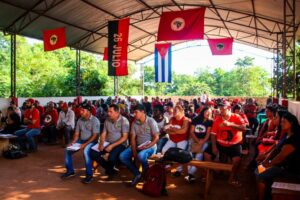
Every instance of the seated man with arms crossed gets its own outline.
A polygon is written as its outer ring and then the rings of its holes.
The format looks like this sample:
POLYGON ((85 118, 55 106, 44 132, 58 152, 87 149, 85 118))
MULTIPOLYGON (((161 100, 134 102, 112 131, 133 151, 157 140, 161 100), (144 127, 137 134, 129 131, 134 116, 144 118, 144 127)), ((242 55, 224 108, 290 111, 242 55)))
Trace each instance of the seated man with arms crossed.
POLYGON ((132 124, 130 136, 131 147, 127 148, 120 154, 120 158, 121 162, 127 166, 127 167, 135 176, 131 184, 133 186, 137 184, 141 180, 141 175, 136 165, 132 162, 132 157, 137 158, 142 165, 143 169, 143 174, 148 168, 148 158, 152 156, 157 150, 156 144, 159 138, 159 131, 158 126, 156 122, 153 118, 149 117, 145 114, 145 107, 141 104, 139 104, 134 107, 134 116, 135 120, 132 124))
POLYGON ((129 130, 129 121, 125 117, 120 114, 120 109, 118 105, 113 104, 108 107, 108 117, 105 121, 103 130, 99 138, 99 142, 98 151, 93 149, 92 150, 90 155, 92 159, 96 161, 104 168, 106 173, 109 177, 110 180, 114 173, 114 167, 121 152, 126 149, 129 130), (109 154, 108 158, 105 158, 104 155, 108 153, 109 154), (107 145, 106 147, 105 142, 107 145))
MULTIPOLYGON (((80 111, 81 117, 78 121, 76 127, 73 139, 71 145, 76 144, 74 143, 80 144, 80 150, 83 150, 84 158, 85 159, 86 177, 81 181, 84 183, 91 183, 93 176, 92 165, 92 161, 89 155, 90 155, 91 147, 95 145, 100 131, 100 122, 96 117, 91 114, 91 108, 88 104, 84 103, 80 105, 80 111)), ((72 154, 79 151, 70 150, 69 148, 66 148, 65 155, 65 165, 67 170, 66 173, 61 176, 62 179, 65 179, 74 176, 75 174, 73 166, 72 154)))

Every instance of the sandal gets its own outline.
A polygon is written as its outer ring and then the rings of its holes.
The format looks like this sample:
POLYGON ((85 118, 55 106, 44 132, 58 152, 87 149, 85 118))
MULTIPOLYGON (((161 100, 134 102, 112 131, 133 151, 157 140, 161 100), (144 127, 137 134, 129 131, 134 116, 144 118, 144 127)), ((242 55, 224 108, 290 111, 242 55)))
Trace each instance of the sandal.
POLYGON ((233 186, 236 187, 241 187, 242 185, 242 183, 236 180, 231 180, 233 181, 229 181, 228 183, 233 186))

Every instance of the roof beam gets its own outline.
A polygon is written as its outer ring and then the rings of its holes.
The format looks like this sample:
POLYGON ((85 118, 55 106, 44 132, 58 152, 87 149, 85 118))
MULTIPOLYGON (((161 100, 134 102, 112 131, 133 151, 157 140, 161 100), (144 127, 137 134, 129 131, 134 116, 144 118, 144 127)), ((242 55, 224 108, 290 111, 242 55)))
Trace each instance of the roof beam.
POLYGON ((181 11, 184 10, 175 0, 170 0, 174 3, 173 4, 177 6, 181 11))
POLYGON ((222 22, 227 31, 229 35, 229 36, 233 38, 233 37, 230 32, 225 22, 224 21, 224 20, 221 16, 219 12, 214 4, 212 0, 209 0, 210 3, 213 8, 218 16, 222 22))
POLYGON ((254 23, 255 27, 256 37, 255 36, 256 40, 257 45, 258 43, 258 37, 257 39, 258 35, 257 24, 256 16, 255 5, 254 0, 251 0, 253 15, 254 19, 254 23))
POLYGON ((41 3, 46 0, 39 0, 38 2, 33 5, 30 9, 28 9, 22 14, 13 21, 10 25, 5 28, 6 32, 7 31, 12 28, 12 27, 16 25, 17 22, 21 19, 25 20, 23 19, 26 18, 27 15, 30 14, 31 11, 41 3))
MULTIPOLYGON (((85 28, 71 23, 67 22, 63 20, 57 19, 59 18, 52 17, 48 15, 44 14, 40 14, 40 15, 42 16, 50 19, 61 23, 67 25, 83 30, 88 32, 96 34, 101 36, 105 36, 105 34, 96 32, 85 28)), ((11 2, 1 1, 4 3, 21 9, 26 10, 26 9, 21 6, 11 2)), ((39 14, 38 12, 32 10, 31 12, 36 14, 39 15, 39 14)))
POLYGON ((160 16, 161 14, 155 10, 152 6, 148 5, 147 3, 142 0, 137 0, 137 1, 145 6, 149 9, 154 11, 154 12, 160 16))
MULTIPOLYGON (((113 18, 121 19, 121 17, 114 14, 94 4, 86 0, 82 0, 82 2, 83 2, 103 12, 109 15, 115 17, 113 18)), ((152 36, 156 37, 156 35, 137 26, 131 23, 130 24, 130 25, 139 30, 148 34, 148 35, 152 35, 152 36)), ((90 44, 87 44, 81 48, 84 48, 90 45, 92 43, 88 43, 90 44)))
POLYGON ((51 4, 48 7, 47 1, 43 0, 44 1, 40 1, 40 3, 35 5, 32 9, 28 10, 27 11, 24 15, 20 16, 21 18, 16 21, 6 28, 8 30, 11 28, 9 27, 15 26, 18 20, 19 21, 22 17, 23 19, 23 20, 21 24, 18 29, 14 32, 17 33, 17 34, 24 30, 27 27, 36 20, 43 14, 47 12, 63 2, 64 0, 58 0, 60 1, 53 0, 51 4), (32 12, 34 8, 42 2, 44 2, 46 6, 45 10, 39 11, 42 12, 36 15, 32 20, 29 13, 32 12), (27 15, 30 17, 30 21, 25 24, 23 24, 27 15))

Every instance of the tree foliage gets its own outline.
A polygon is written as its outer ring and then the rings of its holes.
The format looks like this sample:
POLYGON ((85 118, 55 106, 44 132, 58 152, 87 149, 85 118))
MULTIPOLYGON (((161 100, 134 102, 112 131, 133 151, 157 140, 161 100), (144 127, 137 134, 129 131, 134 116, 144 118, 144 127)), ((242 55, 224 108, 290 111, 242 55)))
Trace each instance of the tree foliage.
MULTIPOLYGON (((208 67, 199 69, 192 75, 183 75, 172 72, 173 79, 172 83, 154 83, 154 66, 148 66, 144 67, 144 94, 149 95, 173 95, 182 96, 199 95, 206 91, 211 94, 219 96, 265 96, 269 94, 270 87, 268 73, 262 67, 252 65, 254 58, 248 57, 237 59, 234 69, 227 71, 219 67, 212 71, 208 67)), ((75 51, 66 48, 50 52, 43 52, 43 44, 39 43, 30 43, 23 37, 17 36, 17 56, 16 60, 17 70, 16 84, 17 92, 17 96, 22 97, 75 96, 76 86, 76 59, 75 51)), ((103 62, 99 56, 81 51, 81 64, 80 68, 81 76, 81 95, 86 96, 92 96, 113 95, 114 89, 114 78, 107 75, 107 62, 103 62)), ((0 33, 0 97, 6 97, 10 96, 10 37, 0 33)), ((133 63, 129 63, 129 76, 118 77, 118 91, 119 95, 142 95, 141 78, 135 75, 136 69, 133 63)))

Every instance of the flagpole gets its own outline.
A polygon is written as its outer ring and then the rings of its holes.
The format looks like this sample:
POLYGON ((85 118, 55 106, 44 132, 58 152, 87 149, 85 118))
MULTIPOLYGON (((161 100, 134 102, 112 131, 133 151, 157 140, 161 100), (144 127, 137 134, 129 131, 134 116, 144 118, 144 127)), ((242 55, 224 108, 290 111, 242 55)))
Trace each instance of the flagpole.
POLYGON ((140 68, 141 72, 141 81, 142 95, 144 98, 144 63, 139 64, 141 65, 141 70, 140 68))

